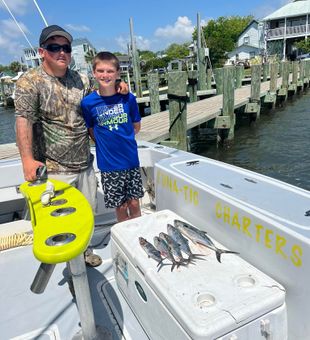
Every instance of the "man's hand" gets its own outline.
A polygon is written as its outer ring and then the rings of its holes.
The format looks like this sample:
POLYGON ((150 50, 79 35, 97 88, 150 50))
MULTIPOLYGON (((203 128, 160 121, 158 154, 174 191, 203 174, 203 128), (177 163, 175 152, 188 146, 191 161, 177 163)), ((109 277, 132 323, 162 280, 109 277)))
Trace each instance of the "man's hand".
POLYGON ((129 93, 129 89, 128 84, 123 81, 118 82, 120 83, 116 83, 116 91, 121 94, 125 95, 129 93))
POLYGON ((37 161, 33 159, 24 159, 23 162, 23 167, 24 177, 26 181, 33 181, 37 179, 36 171, 40 166, 44 166, 45 165, 41 162, 37 161))

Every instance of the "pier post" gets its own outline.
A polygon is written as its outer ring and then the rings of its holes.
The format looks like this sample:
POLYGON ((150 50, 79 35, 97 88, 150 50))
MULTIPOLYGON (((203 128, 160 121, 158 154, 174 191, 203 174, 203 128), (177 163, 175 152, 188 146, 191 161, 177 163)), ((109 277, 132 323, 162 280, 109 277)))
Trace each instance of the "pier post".
POLYGON ((282 101, 286 101, 287 100, 288 92, 289 74, 289 62, 284 62, 281 62, 281 71, 282 83, 281 87, 278 92, 278 96, 282 101))
POLYGON ((197 49, 198 63, 198 68, 199 72, 198 79, 198 89, 201 90, 205 90, 207 89, 206 76, 206 62, 205 49, 203 48, 199 48, 197 49))
POLYGON ((216 68, 214 71, 216 87, 216 94, 222 94, 223 92, 223 68, 216 68))
POLYGON ((266 82, 268 79, 269 74, 270 70, 270 64, 268 63, 263 63, 263 82, 266 82))
MULTIPOLYGON (((197 94, 198 72, 197 70, 190 70, 192 71, 188 71, 188 85, 189 97, 189 101, 190 103, 195 102, 198 100, 197 94)), ((190 130, 190 139, 189 144, 191 149, 194 144, 199 140, 199 126, 196 126, 191 129, 190 130)))
POLYGON ((206 86, 208 90, 212 89, 212 69, 208 68, 210 69, 207 69, 207 81, 206 86))
POLYGON ((260 114, 260 99, 261 77, 261 66, 260 64, 258 65, 252 65, 251 68, 251 95, 249 103, 247 103, 245 109, 245 113, 251 114, 250 115, 250 121, 254 120, 254 121, 259 118, 260 114))
POLYGON ((221 68, 222 72, 224 81, 223 82, 223 103, 222 114, 216 117, 214 127, 216 129, 218 129, 218 141, 223 141, 225 144, 225 140, 228 142, 234 138, 235 112, 234 114, 234 96, 235 70, 233 66, 229 66, 222 69, 221 68))
POLYGON ((242 80, 244 77, 244 67, 243 65, 239 65, 235 67, 235 73, 236 77, 235 82, 235 87, 237 88, 241 88, 242 86, 242 80))
POLYGON ((299 63, 299 70, 297 84, 297 89, 298 91, 302 91, 304 88, 304 64, 301 60, 299 63))
POLYGON ((288 90, 289 95, 295 95, 297 91, 297 81, 298 77, 299 63, 298 61, 294 61, 292 64, 292 81, 290 85, 289 83, 288 90))
POLYGON ((188 71, 188 83, 189 97, 189 101, 192 102, 196 102, 198 98, 197 97, 197 82, 198 84, 197 78, 198 74, 197 70, 190 70, 192 71, 188 71))
POLYGON ((134 78, 135 88, 136 97, 141 97, 143 96, 142 91, 141 77, 140 68, 139 55, 137 49, 136 51, 136 46, 134 34, 133 29, 133 21, 131 17, 130 20, 130 27, 131 43, 131 47, 132 61, 134 78))
POLYGON ((159 78, 157 73, 149 73, 147 78, 148 80, 148 86, 150 101, 151 114, 157 113, 160 112, 160 107, 159 88, 159 78))
POLYGON ((305 60, 306 61, 302 61, 304 65, 304 86, 307 87, 308 87, 309 83, 309 63, 310 65, 309 61, 305 60))
POLYGON ((271 63, 270 66, 270 87, 268 92, 264 98, 264 104, 271 105, 273 109, 275 108, 277 95, 277 86, 278 70, 279 66, 278 63, 271 63))
POLYGON ((187 150, 187 72, 183 71, 176 72, 168 72, 168 88, 169 110, 169 117, 170 125, 169 129, 170 137, 170 141, 161 142, 161 144, 172 147, 182 150, 187 150))

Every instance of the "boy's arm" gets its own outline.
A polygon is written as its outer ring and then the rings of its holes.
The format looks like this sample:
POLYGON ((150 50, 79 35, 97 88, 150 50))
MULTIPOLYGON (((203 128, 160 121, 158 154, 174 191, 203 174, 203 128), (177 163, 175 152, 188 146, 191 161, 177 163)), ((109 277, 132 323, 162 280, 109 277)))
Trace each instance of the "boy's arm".
POLYGON ((140 131, 141 127, 141 122, 140 121, 138 122, 133 123, 134 131, 135 135, 136 134, 140 131))
POLYGON ((95 143, 95 138, 93 128, 88 128, 88 129, 89 134, 91 138, 95 143))

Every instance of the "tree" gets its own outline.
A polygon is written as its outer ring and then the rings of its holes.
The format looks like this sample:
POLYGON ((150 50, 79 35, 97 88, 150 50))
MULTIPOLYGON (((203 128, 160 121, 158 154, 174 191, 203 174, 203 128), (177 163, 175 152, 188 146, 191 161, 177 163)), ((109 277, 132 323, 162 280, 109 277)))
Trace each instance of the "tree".
POLYGON ((296 46, 302 53, 307 54, 305 53, 310 53, 310 40, 307 39, 306 41, 306 39, 295 43, 294 46, 296 46))
POLYGON ((179 44, 174 43, 170 45, 169 45, 167 49, 166 48, 165 53, 167 57, 170 61, 174 59, 183 59, 188 56, 190 51, 188 47, 189 45, 189 43, 179 44))
POLYGON ((13 72, 17 73, 17 72, 21 71, 21 65, 18 61, 14 61, 9 65, 9 69, 13 72))
MULTIPOLYGON (((234 49, 239 36, 242 32, 253 19, 253 16, 247 16, 243 17, 239 16, 232 16, 230 17, 220 17, 216 20, 210 20, 207 25, 202 28, 202 33, 205 40, 210 53, 210 57, 212 64, 216 67, 222 67, 226 59, 226 53, 234 49)), ((193 38, 197 40, 197 30, 195 30, 193 34, 193 38)))

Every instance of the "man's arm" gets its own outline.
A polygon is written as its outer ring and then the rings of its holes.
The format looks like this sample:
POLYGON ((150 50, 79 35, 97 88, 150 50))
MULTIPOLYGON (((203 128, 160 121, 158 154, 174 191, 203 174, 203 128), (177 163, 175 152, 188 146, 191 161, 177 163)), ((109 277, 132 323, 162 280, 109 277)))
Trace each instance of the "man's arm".
POLYGON ((119 93, 123 95, 125 95, 129 93, 129 88, 127 83, 119 79, 118 79, 115 84, 116 90, 119 93))
POLYGON ((33 158, 32 145, 33 136, 32 131, 32 123, 24 117, 18 116, 16 119, 16 138, 23 166, 24 178, 28 181, 33 181, 37 178, 36 171, 38 167, 44 165, 42 162, 37 161, 33 158))

